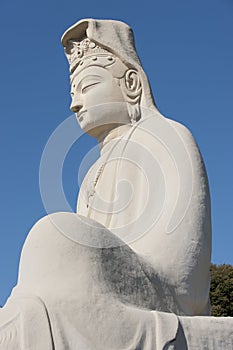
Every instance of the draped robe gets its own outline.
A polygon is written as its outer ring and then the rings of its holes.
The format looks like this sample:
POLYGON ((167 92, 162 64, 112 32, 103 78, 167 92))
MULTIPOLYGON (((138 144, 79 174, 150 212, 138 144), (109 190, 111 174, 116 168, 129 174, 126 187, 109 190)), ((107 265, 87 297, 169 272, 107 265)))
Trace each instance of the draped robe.
MULTIPOLYGON (((77 212, 102 224, 121 239, 152 268, 149 273, 152 283, 155 276, 159 278, 164 293, 160 296, 167 302, 166 311, 174 312, 183 315, 207 315, 209 311, 209 269, 211 249, 211 237, 210 206, 208 182, 202 158, 193 137, 186 127, 178 123, 165 118, 158 113, 153 112, 152 116, 145 118, 133 126, 125 125, 113 130, 106 136, 101 145, 101 156, 86 175, 81 187, 78 200, 77 212)), ((158 311, 158 303, 153 306, 158 311)))

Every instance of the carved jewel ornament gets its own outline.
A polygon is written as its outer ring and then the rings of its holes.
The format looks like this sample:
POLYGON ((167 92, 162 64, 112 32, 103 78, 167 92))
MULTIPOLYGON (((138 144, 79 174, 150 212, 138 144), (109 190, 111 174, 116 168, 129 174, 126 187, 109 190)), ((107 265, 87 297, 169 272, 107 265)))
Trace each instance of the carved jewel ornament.
POLYGON ((79 65, 81 69, 81 67, 85 65, 85 66, 90 65, 94 63, 97 65, 103 66, 105 67, 114 63, 117 59, 113 55, 103 48, 97 45, 89 39, 86 38, 80 42, 72 40, 69 40, 65 49, 65 53, 69 62, 70 66, 70 71, 72 74, 79 65))

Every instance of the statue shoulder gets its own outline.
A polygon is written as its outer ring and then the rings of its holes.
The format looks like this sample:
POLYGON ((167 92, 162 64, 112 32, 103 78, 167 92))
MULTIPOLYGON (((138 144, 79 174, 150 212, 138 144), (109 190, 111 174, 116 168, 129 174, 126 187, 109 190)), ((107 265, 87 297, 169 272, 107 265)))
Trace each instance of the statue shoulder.
POLYGON ((204 163, 202 155, 197 143, 191 131, 184 125, 176 121, 169 119, 167 119, 167 120, 177 133, 182 140, 185 147, 188 153, 195 173, 200 175, 199 172, 200 170, 207 177, 204 163))
POLYGON ((184 141, 188 143, 193 144, 198 148, 197 143, 192 133, 189 129, 188 127, 181 123, 171 119, 167 118, 166 119, 169 123, 175 130, 184 141))

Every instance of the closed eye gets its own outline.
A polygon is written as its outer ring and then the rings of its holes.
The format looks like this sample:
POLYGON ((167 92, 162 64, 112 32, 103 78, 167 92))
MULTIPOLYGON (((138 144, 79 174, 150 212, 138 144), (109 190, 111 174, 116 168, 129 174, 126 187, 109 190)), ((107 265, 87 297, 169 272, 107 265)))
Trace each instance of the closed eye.
POLYGON ((81 92, 85 94, 89 89, 98 84, 102 82, 99 81, 94 81, 96 82, 88 82, 84 83, 81 89, 81 92))

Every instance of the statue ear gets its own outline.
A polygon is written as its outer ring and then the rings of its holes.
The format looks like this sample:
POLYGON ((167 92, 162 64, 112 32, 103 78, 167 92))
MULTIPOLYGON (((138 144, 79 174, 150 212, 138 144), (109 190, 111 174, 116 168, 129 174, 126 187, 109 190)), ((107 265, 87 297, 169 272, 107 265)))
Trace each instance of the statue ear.
POLYGON ((123 92, 126 98, 126 101, 130 103, 134 103, 139 102, 141 95, 142 88, 141 87, 141 83, 139 75, 137 71, 133 69, 130 69, 126 71, 124 78, 124 85, 123 92))
POLYGON ((134 69, 130 69, 128 70, 127 70, 124 77, 121 82, 122 92, 127 103, 127 105, 129 116, 130 119, 132 124, 138 120, 140 119, 141 115, 140 108, 140 104, 139 106, 142 90, 140 78, 138 72, 134 69))

